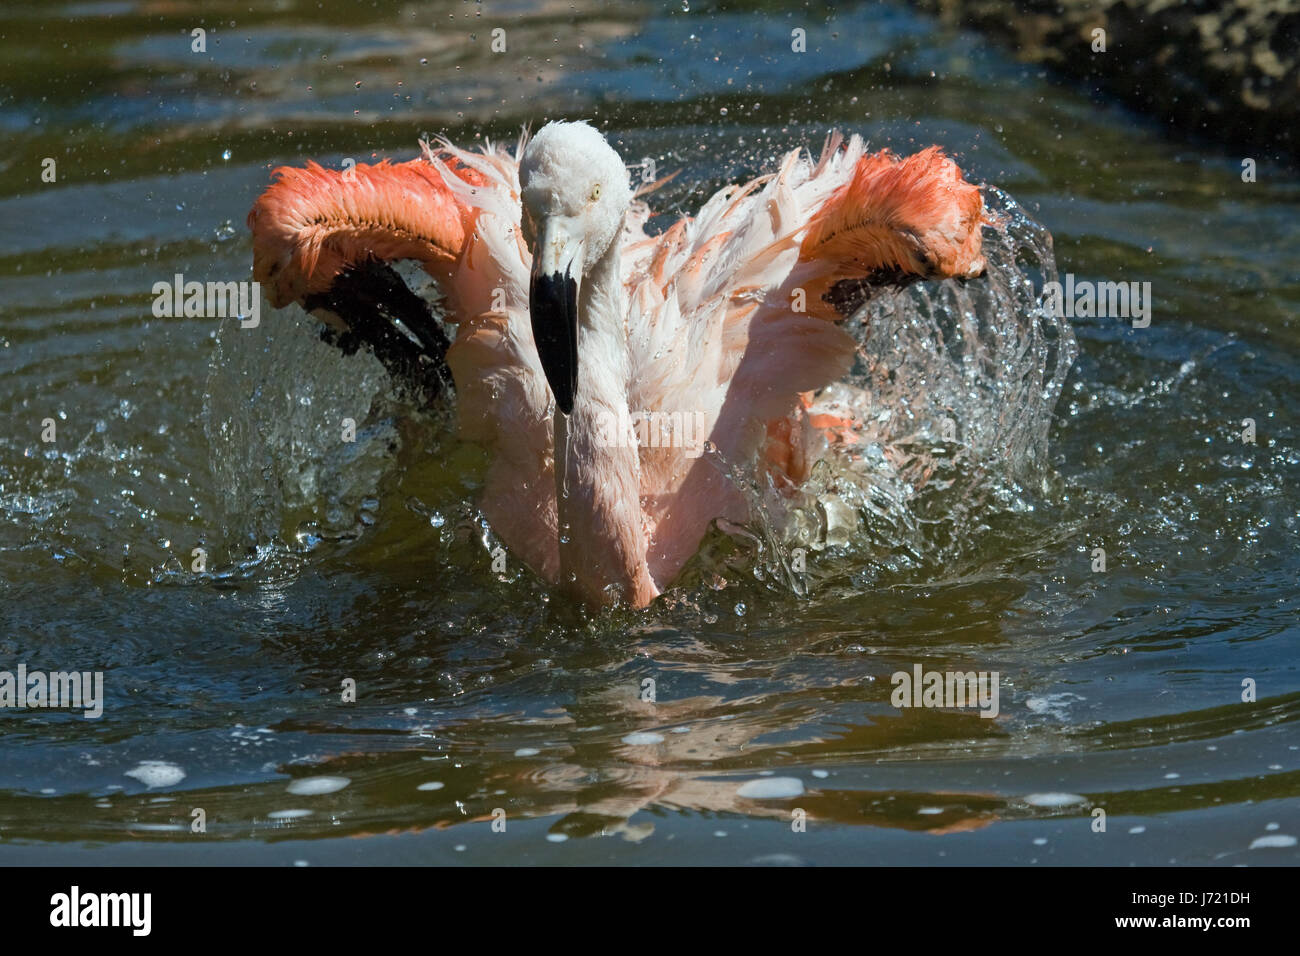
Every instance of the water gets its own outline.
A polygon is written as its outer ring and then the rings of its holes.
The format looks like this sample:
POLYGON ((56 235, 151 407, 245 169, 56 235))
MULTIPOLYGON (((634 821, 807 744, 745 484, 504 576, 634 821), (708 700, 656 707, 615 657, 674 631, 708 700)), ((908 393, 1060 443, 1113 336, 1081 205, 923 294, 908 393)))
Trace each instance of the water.
MULTIPOLYGON (((0 242, 0 668, 103 670, 106 700, 102 719, 48 710, 5 710, 0 749, 0 860, 55 862, 744 862, 1295 863, 1300 761, 1296 609, 1300 380, 1300 177, 1264 155, 1249 185, 1233 150, 1184 145, 1141 118, 1050 84, 985 43, 888 4, 786 14, 743 6, 501 14, 473 5, 178 5, 165 15, 130 2, 2 11, 0 242), (922 392, 907 380, 877 381, 889 458, 827 463, 808 510, 708 541, 678 590, 647 611, 575 616, 514 564, 493 570, 494 537, 470 504, 485 461, 447 431, 448 411, 411 409, 367 355, 345 357, 317 341, 301 314, 264 310, 256 332, 229 320, 154 318, 150 288, 177 273, 207 281, 247 278, 251 251, 242 219, 274 164, 415 156, 420 134, 513 140, 521 125, 557 115, 595 118, 627 159, 683 172, 659 192, 655 208, 672 215, 836 126, 902 152, 941 142, 975 181, 995 184, 1051 232, 1057 272, 1081 279, 1152 283, 1152 324, 1076 317, 1077 359, 1055 380, 1062 343, 1047 322, 1023 326, 1026 342, 982 338, 977 324, 1048 278, 1049 263, 993 271, 1004 285, 918 286, 872 305, 857 381, 881 365, 929 375, 928 408, 898 411, 922 392), (1000 672, 1000 713, 893 707, 891 674, 922 669, 1000 672), (992 350, 1023 373, 998 379, 960 361, 992 350), (348 416, 357 422, 357 443, 331 440, 348 416), (806 29, 808 54, 789 53, 794 28, 806 29), (506 27, 507 55, 490 51, 494 26, 506 27), (192 52, 192 28, 207 28, 205 53, 192 52)), ((1018 219, 1025 251, 1047 241, 1018 219)))

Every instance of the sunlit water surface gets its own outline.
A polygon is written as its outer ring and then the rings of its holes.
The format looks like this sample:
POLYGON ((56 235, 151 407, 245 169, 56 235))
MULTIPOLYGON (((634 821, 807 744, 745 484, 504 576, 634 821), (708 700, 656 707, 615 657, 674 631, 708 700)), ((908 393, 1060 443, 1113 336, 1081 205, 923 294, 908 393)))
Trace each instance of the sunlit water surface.
POLYGON ((0 668, 103 670, 107 700, 101 720, 41 709, 0 712, 0 862, 1295 863, 1300 785, 1297 560, 1300 384, 1300 178, 1263 155, 1253 184, 1232 151, 1179 144, 1146 121, 1049 83, 988 45, 890 4, 773 14, 765 6, 495 9, 479 4, 295 3, 251 15, 243 3, 10 5, 1 13, 0 304, 0 668), (514 562, 493 571, 494 536, 473 507, 484 455, 455 437, 450 408, 413 408, 371 357, 339 355, 297 309, 264 313, 256 331, 230 320, 153 318, 151 286, 174 275, 225 281, 249 276, 245 213, 275 164, 414 156, 420 134, 513 139, 522 125, 557 116, 594 118, 628 160, 682 171, 652 202, 670 216, 837 127, 902 152, 940 142, 1001 212, 986 279, 880 293, 851 324, 863 345, 853 384, 873 390, 866 442, 825 461, 798 500, 750 487, 760 517, 749 527, 711 536, 677 588, 647 611, 579 616, 514 562), (1151 327, 1112 317, 1052 321, 1036 294, 1058 272, 1089 280, 1151 282, 1151 327), (891 674, 913 669, 999 672, 1000 712, 893 707, 891 674), (507 27, 508 57, 489 50, 494 26, 507 27), (355 444, 336 440, 343 417, 359 422, 355 444), (789 52, 793 28, 807 29, 808 54, 789 52), (207 52, 191 52, 193 27, 207 27, 207 52), (44 158, 56 160, 57 182, 40 181, 44 158))

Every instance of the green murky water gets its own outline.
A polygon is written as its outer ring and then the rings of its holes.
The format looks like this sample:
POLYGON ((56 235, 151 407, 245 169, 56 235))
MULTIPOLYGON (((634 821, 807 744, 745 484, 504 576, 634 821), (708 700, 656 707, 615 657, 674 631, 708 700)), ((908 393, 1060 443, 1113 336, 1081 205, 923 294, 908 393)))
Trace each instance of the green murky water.
POLYGON ((974 35, 950 32, 900 6, 810 7, 633 5, 616 14, 595 5, 285 3, 254 13, 238 3, 8 3, 0 17, 0 576, 0 669, 103 671, 106 703, 100 720, 53 710, 0 710, 0 862, 326 862, 1295 863, 1300 768, 1296 534, 1300 529, 1300 176, 1258 155, 1258 182, 1242 183, 1240 155, 1167 138, 1151 122, 1047 83, 974 35), (957 156, 971 180, 1002 186, 1054 235, 1058 271, 1089 281, 1151 282, 1151 326, 1116 318, 1074 318, 1079 351, 1050 426, 1048 485, 973 503, 951 529, 963 546, 893 561, 856 542, 814 553, 803 597, 773 580, 744 549, 715 539, 679 593, 645 611, 576 618, 520 570, 494 575, 471 502, 482 456, 449 434, 445 412, 404 407, 373 360, 341 357, 315 340, 300 313, 263 311, 260 331, 212 319, 155 319, 150 288, 174 276, 246 279, 251 248, 242 220, 274 164, 413 156, 420 134, 509 139, 547 117, 593 118, 627 158, 683 171, 656 201, 661 212, 687 212, 723 182, 764 171, 783 148, 818 145, 833 126, 904 152, 937 141, 957 156), (1000 713, 892 707, 890 674, 922 669, 999 672, 1000 713), (346 454, 327 448, 316 431, 345 413, 357 416, 364 439, 346 454), (291 792, 291 780, 339 777, 332 793, 291 792), (192 548, 210 550, 214 574, 189 575, 192 548), (509 55, 492 54, 492 28, 505 27, 509 55), (789 51, 794 28, 807 30, 807 54, 789 51), (342 680, 357 682, 357 703, 340 702, 342 680), (193 28, 206 28, 206 53, 192 52, 193 28))

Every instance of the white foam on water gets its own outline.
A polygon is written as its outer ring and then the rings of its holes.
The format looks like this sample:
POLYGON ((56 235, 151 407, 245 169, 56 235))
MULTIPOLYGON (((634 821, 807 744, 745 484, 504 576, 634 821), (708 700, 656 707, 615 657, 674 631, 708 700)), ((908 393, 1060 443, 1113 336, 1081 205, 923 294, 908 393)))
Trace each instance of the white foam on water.
POLYGON ((1081 695, 1070 692, 1062 692, 1029 697, 1025 702, 1026 709, 1035 714, 1045 715, 1061 719, 1068 719, 1068 711, 1072 703, 1086 699, 1081 695))
POLYGON ((936 815, 941 814, 944 812, 943 808, 937 807, 923 807, 916 812, 920 815, 936 815))
POLYGON ((1282 834, 1276 834, 1257 838, 1250 844, 1249 849, 1268 848, 1287 848, 1296 846, 1297 842, 1297 838, 1293 836, 1282 834))
POLYGON ((638 746, 643 746, 652 745, 663 743, 665 738, 659 734, 651 732, 638 732, 626 735, 622 738, 622 742, 629 745, 638 746))
POLYGON ((518 749, 514 752, 514 756, 519 757, 529 757, 538 755, 541 751, 537 748, 523 747, 518 749))
POLYGON ((825 770, 816 769, 811 771, 812 776, 819 779, 824 779, 829 776, 829 772, 825 770))
POLYGON ((804 786, 800 778, 788 777, 770 777, 750 781, 740 786, 737 792, 737 796, 753 799, 782 799, 798 796, 804 794, 804 786))
POLYGON ((186 774, 178 765, 165 761, 157 760, 147 760, 141 762, 137 767, 123 774, 138 780, 149 788, 172 786, 178 783, 185 778, 186 774))
POLYGON ((350 784, 350 779, 342 776, 337 776, 321 775, 323 776, 308 777, 296 779, 290 782, 286 788, 287 792, 297 795, 320 795, 332 793, 342 790, 350 784))
POLYGON ((1280 825, 1275 822, 1270 822, 1264 827, 1268 831, 1275 831, 1280 829, 1280 825))
POLYGON ((1131 834, 1140 834, 1146 832, 1146 827, 1139 825, 1130 828, 1128 832, 1131 834))
POLYGON ((437 781, 431 781, 419 784, 416 789, 420 791, 434 791, 442 789, 445 785, 444 783, 437 781))
POLYGON ((1032 841, 1035 846, 1045 846, 1048 842, 1047 838, 1042 837, 1038 837, 1032 841))
POLYGON ((179 824, 134 823, 129 825, 130 830, 157 832, 171 832, 182 831, 187 828, 179 824))
POLYGON ((1085 804, 1088 800, 1081 795, 1061 792, 1047 792, 1045 793, 1032 793, 1024 796, 1024 802, 1032 806, 1043 807, 1059 807, 1085 804))
POLYGON ((568 835, 561 833, 550 833, 546 835, 547 842, 557 843, 561 843, 568 840, 568 835))
POLYGON ((298 819, 312 815, 314 811, 307 809, 295 808, 275 811, 268 813, 268 819, 279 820, 298 819))
POLYGON ((680 727, 673 728, 671 732, 675 734, 685 734, 690 732, 690 726, 682 726, 680 727))

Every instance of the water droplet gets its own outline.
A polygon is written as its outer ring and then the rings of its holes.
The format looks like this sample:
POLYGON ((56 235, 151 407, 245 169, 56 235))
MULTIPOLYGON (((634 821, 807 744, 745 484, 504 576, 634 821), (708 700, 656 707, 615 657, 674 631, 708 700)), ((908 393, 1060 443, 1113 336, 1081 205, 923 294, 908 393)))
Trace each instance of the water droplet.
POLYGON ((1282 834, 1276 834, 1255 838, 1248 848, 1252 850, 1262 848, 1288 848, 1296 846, 1298 840, 1294 836, 1282 834))
POLYGON ((1048 808, 1087 804, 1087 799, 1083 796, 1076 794, 1060 792, 1047 792, 1045 793, 1032 793, 1024 796, 1024 802, 1031 806, 1048 808))
POLYGON ((788 777, 773 777, 750 781, 740 786, 737 791, 738 796, 750 799, 786 799, 801 796, 804 792, 804 787, 800 778, 788 777))
POLYGON ((184 779, 186 774, 180 767, 167 761, 157 760, 144 760, 135 768, 125 773, 125 775, 136 779, 149 788, 174 786, 184 779))
POLYGON ((622 739, 623 743, 634 746, 648 746, 658 744, 664 742, 664 737, 656 733, 650 732, 637 732, 626 735, 622 739))
POLYGON ((287 792, 297 795, 321 795, 333 793, 343 789, 348 786, 351 781, 346 777, 326 775, 298 778, 290 782, 286 788, 287 792))

